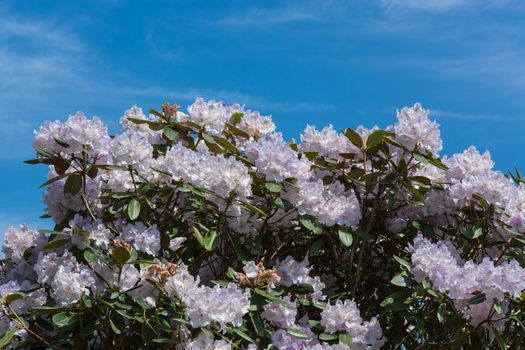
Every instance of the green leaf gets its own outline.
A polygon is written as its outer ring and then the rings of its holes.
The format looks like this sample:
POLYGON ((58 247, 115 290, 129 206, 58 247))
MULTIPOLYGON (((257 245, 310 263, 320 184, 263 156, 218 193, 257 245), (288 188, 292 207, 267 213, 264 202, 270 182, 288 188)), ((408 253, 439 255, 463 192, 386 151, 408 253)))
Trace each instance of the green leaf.
POLYGON ((110 314, 110 325, 114 333, 118 334, 122 334, 122 333, 126 326, 124 317, 120 314, 114 311, 113 310, 110 314))
POLYGON ((430 164, 431 164, 443 170, 447 170, 449 169, 440 159, 436 158, 437 159, 431 158, 428 159, 428 160, 430 164))
POLYGON ((2 337, 0 339, 0 348, 3 348, 8 345, 11 341, 11 340, 17 331, 18 330, 14 328, 6 331, 2 337))
POLYGON ((479 194, 473 193, 472 196, 472 198, 476 199, 479 203, 484 209, 488 209, 490 206, 486 199, 481 195, 479 194))
POLYGON ((69 239, 55 239, 44 245, 41 249, 43 251, 48 251, 56 249, 63 246, 64 245, 70 241, 69 239))
POLYGON ((180 342, 179 340, 168 338, 157 338, 152 340, 153 342, 163 344, 179 344, 180 342))
POLYGON ((311 244, 309 250, 309 255, 312 256, 317 255, 321 251, 324 242, 323 239, 318 239, 311 244))
POLYGON ((242 205, 244 207, 249 211, 254 214, 258 214, 261 216, 266 217, 267 215, 266 213, 259 208, 249 203, 245 202, 243 202, 242 205))
POLYGON ((232 244, 236 254, 239 260, 244 264, 250 260, 248 253, 247 253, 245 248, 242 246, 238 240, 228 235, 229 240, 232 244))
POLYGON ((351 128, 347 128, 344 132, 344 135, 357 147, 361 149, 363 146, 363 142, 361 136, 351 128))
POLYGON ((445 303, 443 303, 439 305, 437 312, 437 318, 440 323, 443 323, 445 319, 446 312, 447 306, 445 303))
POLYGON ((75 195, 81 190, 82 186, 83 179, 81 175, 79 174, 72 174, 67 177, 67 178, 65 182, 63 190, 64 194, 68 194, 75 195))
POLYGON ((310 336, 306 333, 301 330, 294 328, 290 328, 286 329, 286 332, 294 337, 305 340, 310 340, 310 336))
POLYGON ((34 149, 38 155, 40 155, 47 158, 52 158, 54 157, 53 154, 50 153, 42 149, 36 148, 34 148, 34 149))
POLYGON ((88 248, 83 251, 83 256, 86 261, 86 262, 90 263, 96 260, 97 256, 97 255, 92 249, 88 248))
POLYGON ((341 228, 341 229, 338 230, 338 236, 342 244, 347 248, 351 246, 353 242, 353 237, 351 232, 341 228))
POLYGON ((513 237, 512 239, 511 237, 510 244, 511 246, 516 248, 520 248, 525 247, 525 239, 517 237, 513 237))
POLYGON ((206 142, 211 144, 215 144, 217 143, 214 137, 205 133, 202 133, 202 137, 206 142))
POLYGON ((499 332, 495 327, 491 327, 493 331, 495 334, 495 338, 501 350, 507 350, 508 348, 505 341, 502 338, 499 332))
POLYGON ((405 287, 410 283, 410 279, 405 271, 403 271, 403 272, 393 277, 390 282, 391 283, 398 286, 405 287))
POLYGON ((217 144, 215 140, 212 136, 206 134, 202 134, 204 141, 209 150, 216 154, 220 154, 224 153, 224 149, 217 144))
POLYGON ((309 217, 305 216, 299 218, 299 221, 303 227, 312 232, 315 234, 321 234, 323 231, 322 227, 315 223, 313 219, 309 217))
MULTIPOLYGON (((158 117, 162 119, 162 120, 169 121, 169 117, 168 117, 163 113, 154 109, 150 109, 150 114, 153 114, 158 117)), ((138 119, 141 120, 143 119, 138 119)), ((130 117, 129 119, 131 119, 130 117)), ((134 117, 133 119, 135 119, 134 117)))
POLYGON ((227 128, 230 134, 242 137, 248 139, 250 138, 250 135, 244 131, 238 128, 231 124, 227 123, 225 125, 227 128))
POLYGON ((323 333, 321 334, 320 334, 318 338, 323 341, 329 341, 327 342, 333 341, 339 338, 338 337, 336 334, 323 333))
POLYGON ((61 146, 65 148, 71 147, 70 146, 70 145, 60 139, 56 136, 53 136, 54 141, 61 146))
POLYGON ((366 142, 366 146, 367 148, 371 148, 376 146, 380 144, 383 140, 385 136, 385 132, 382 130, 375 130, 367 137, 366 142))
POLYGON ((240 329, 238 328, 230 328, 232 332, 236 334, 245 340, 251 343, 255 343, 255 342, 250 336, 240 329))
POLYGON ((354 236, 355 235, 361 239, 365 241, 369 238, 368 234, 360 229, 359 228, 353 231, 354 236))
POLYGON ((267 190, 268 189, 270 192, 277 193, 281 192, 282 188, 281 184, 268 182, 264 184, 267 190))
POLYGON ((486 296, 485 293, 477 293, 467 301, 467 304, 473 305, 481 303, 485 301, 486 300, 486 296))
POLYGON ((129 170, 125 167, 123 166, 104 164, 99 164, 98 163, 97 168, 102 169, 108 171, 118 170, 122 171, 126 171, 129 170))
POLYGON ((275 197, 274 203, 279 209, 290 210, 294 208, 294 207, 291 203, 284 199, 279 197, 277 197, 276 199, 275 197))
POLYGON ((289 309, 291 308, 291 305, 286 302, 280 298, 271 294, 272 293, 267 292, 257 288, 256 287, 253 291, 257 294, 258 294, 269 300, 277 303, 289 309))
POLYGON ((91 308, 93 305, 93 301, 90 295, 85 293, 83 293, 81 297, 82 302, 85 307, 87 308, 91 308))
POLYGON ((258 313, 251 312, 250 315, 251 320, 255 330, 258 336, 264 337, 264 325, 262 320, 258 313))
POLYGON ((200 231, 196 226, 193 226, 193 228, 194 234, 198 241, 202 246, 205 246, 205 239, 201 232, 200 231))
POLYGON ((137 296, 133 298, 134 302, 138 304, 142 309, 147 310, 151 309, 151 305, 149 305, 141 296, 137 296))
POLYGON ((423 155, 422 154, 414 153, 413 156, 414 159, 419 162, 425 165, 429 163, 427 158, 423 155))
POLYGON ((77 315, 71 312, 60 312, 58 313, 57 313, 52 316, 52 320, 54 324, 60 327, 68 326, 74 324, 77 320, 77 315))
POLYGON ((171 141, 175 141, 179 139, 179 132, 168 126, 165 126, 163 129, 163 134, 167 139, 171 141))
POLYGON ((232 114, 231 118, 231 122, 235 125, 240 123, 243 117, 243 113, 239 112, 236 112, 232 114))
POLYGON ((128 216, 130 220, 135 220, 139 217, 141 208, 141 205, 139 201, 135 198, 134 198, 129 202, 127 210, 128 216))
POLYGON ((91 166, 88 171, 87 174, 90 178, 94 179, 98 174, 98 169, 100 169, 96 166, 91 166))
POLYGON ((312 285, 307 283, 303 283, 296 285, 292 286, 294 293, 299 294, 306 294, 313 293, 314 291, 314 289, 312 285))
MULTIPOLYGON (((132 118, 130 117, 125 119, 129 120, 135 124, 148 124, 152 123, 151 121, 144 119, 136 118, 132 118)), ((149 112, 151 113, 153 110, 149 112)))
POLYGON ((112 252, 112 256, 115 261, 120 264, 124 264, 130 259, 131 255, 130 251, 124 247, 122 246, 117 246, 113 248, 112 252))
POLYGON ((206 250, 211 251, 217 248, 219 241, 217 231, 213 228, 207 235, 204 240, 204 244, 203 245, 206 250))
POLYGON ((402 258, 395 255, 393 255, 393 257, 401 266, 406 268, 409 271, 411 271, 411 264, 409 262, 402 258))
POLYGON ((133 248, 132 248, 130 252, 130 257, 127 262, 128 263, 137 263, 138 255, 137 251, 133 248))
POLYGON ((502 311, 502 306, 499 300, 498 299, 494 299, 493 307, 496 313, 501 314, 502 314, 503 310, 502 311))
POLYGON ((365 174, 365 170, 360 168, 355 168, 353 169, 347 173, 346 172, 346 176, 353 180, 357 179, 361 177, 365 174))
POLYGON ((217 144, 218 144, 224 149, 232 153, 239 153, 240 151, 235 145, 228 140, 224 138, 218 137, 214 137, 214 138, 217 144))
POLYGON ((352 337, 350 335, 343 333, 341 335, 340 333, 338 338, 340 343, 347 345, 347 346, 351 346, 352 344, 352 337))
POLYGON ((412 294, 412 290, 402 290, 404 291, 394 293, 387 297, 381 302, 380 306, 385 308, 389 310, 396 311, 404 310, 408 308, 410 304, 410 297, 412 294))
POLYGON ((141 337, 144 341, 146 343, 151 343, 154 339, 158 338, 158 335, 152 327, 152 326, 145 322, 141 324, 141 337))
POLYGON ((479 237, 483 234, 483 228, 481 227, 476 227, 472 228, 468 228, 464 233, 465 237, 471 240, 475 239, 479 237))
POLYGON ((8 305, 17 300, 20 300, 24 298, 25 297, 25 293, 21 292, 14 292, 16 293, 12 293, 8 294, 5 298, 5 302, 7 306, 8 305))
POLYGON ((65 173, 68 169, 70 165, 67 161, 63 160, 57 160, 54 164, 54 168, 57 174, 60 175, 65 174, 65 173))

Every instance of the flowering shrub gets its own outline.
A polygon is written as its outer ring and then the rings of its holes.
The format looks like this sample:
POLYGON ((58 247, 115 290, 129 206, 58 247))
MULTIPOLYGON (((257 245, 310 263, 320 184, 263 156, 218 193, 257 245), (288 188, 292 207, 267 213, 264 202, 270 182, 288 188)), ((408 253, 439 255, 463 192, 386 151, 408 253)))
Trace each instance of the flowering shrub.
POLYGON ((123 133, 111 137, 99 118, 89 119, 79 113, 62 122, 45 123, 35 134, 34 146, 38 158, 26 162, 49 165, 48 181, 44 183, 46 215, 55 222, 54 230, 35 230, 24 225, 10 228, 4 235, 1 283, 0 345, 7 348, 216 349, 365 349, 482 348, 522 349, 525 337, 525 236, 525 186, 519 172, 509 177, 495 170, 488 152, 481 154, 473 147, 450 158, 438 157, 442 147, 439 129, 419 104, 400 110, 395 124, 385 129, 360 127, 339 133, 330 126, 320 130, 308 125, 299 143, 284 141, 270 117, 233 105, 199 99, 183 113, 169 103, 147 115, 134 106, 121 118, 123 133))

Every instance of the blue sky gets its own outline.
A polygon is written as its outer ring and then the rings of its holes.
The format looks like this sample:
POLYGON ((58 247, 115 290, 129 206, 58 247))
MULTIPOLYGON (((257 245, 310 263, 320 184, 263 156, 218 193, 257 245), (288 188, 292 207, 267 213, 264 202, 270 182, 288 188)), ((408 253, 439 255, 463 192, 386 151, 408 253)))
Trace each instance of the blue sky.
POLYGON ((481 150, 489 149, 499 169, 506 171, 516 164, 524 170, 525 72, 525 3, 520 0, 477 0, 277 1, 40 1, 7 1, 0 2, 0 159, 1 172, 0 233, 10 224, 28 223, 42 227, 51 225, 35 219, 44 212, 40 194, 36 189, 45 179, 46 169, 23 164, 22 160, 32 158, 31 142, 33 131, 45 120, 63 119, 78 110, 102 117, 114 132, 124 110, 135 104, 147 109, 158 106, 166 100, 186 106, 197 97, 235 102, 271 115, 288 138, 297 137, 308 122, 320 127, 331 123, 338 129, 361 124, 385 126, 395 121, 395 110, 418 101, 431 110, 431 116, 441 124, 445 155, 458 152, 473 144, 481 150))

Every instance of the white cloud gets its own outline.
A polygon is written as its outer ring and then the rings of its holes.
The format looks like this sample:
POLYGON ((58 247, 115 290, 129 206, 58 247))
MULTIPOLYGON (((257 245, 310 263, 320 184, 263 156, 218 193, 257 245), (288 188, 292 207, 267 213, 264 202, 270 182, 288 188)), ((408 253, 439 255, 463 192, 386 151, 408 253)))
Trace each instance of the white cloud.
POLYGON ((322 21, 326 20, 329 14, 333 16, 339 12, 337 10, 347 6, 343 2, 339 1, 332 1, 328 0, 324 1, 309 0, 296 2, 290 1, 280 1, 278 6, 270 7, 250 7, 243 11, 237 11, 215 21, 214 24, 227 27, 265 27, 269 26, 301 22, 322 21))
POLYGON ((525 116, 514 116, 498 114, 479 114, 461 113, 448 111, 438 110, 431 110, 431 115, 440 119, 448 119, 466 121, 482 121, 505 122, 510 122, 525 121, 525 116))
POLYGON ((456 9, 469 4, 472 0, 382 0, 382 4, 386 11, 391 11, 410 10, 414 10, 432 12, 442 12, 454 9, 456 9))
POLYGON ((67 98, 67 91, 86 87, 88 83, 83 78, 85 71, 84 53, 86 48, 82 41, 70 32, 65 25, 58 25, 42 18, 38 19, 25 18, 15 13, 9 12, 6 8, 0 7, 0 104, 2 108, 0 115, 0 147, 10 151, 0 153, 0 158, 6 158, 19 157, 31 149, 30 143, 21 145, 32 133, 32 129, 36 128, 35 119, 39 123, 41 118, 45 118, 44 113, 50 113, 51 105, 63 103, 67 98))
MULTIPOLYGON (((164 61, 170 63, 183 63, 186 59, 185 50, 181 47, 172 47, 175 45, 168 45, 170 46, 163 45, 159 45, 155 39, 152 31, 149 31, 146 36, 145 40, 149 47, 151 52, 154 56, 159 58, 164 61)), ((160 37, 162 38, 162 34, 160 37)))
POLYGON ((0 22, 0 40, 13 39, 13 38, 31 41, 33 45, 47 48, 51 48, 76 52, 82 51, 84 47, 83 43, 74 36, 64 31, 54 27, 54 24, 46 22, 30 21, 11 14, 7 14, 3 13, 0 22))

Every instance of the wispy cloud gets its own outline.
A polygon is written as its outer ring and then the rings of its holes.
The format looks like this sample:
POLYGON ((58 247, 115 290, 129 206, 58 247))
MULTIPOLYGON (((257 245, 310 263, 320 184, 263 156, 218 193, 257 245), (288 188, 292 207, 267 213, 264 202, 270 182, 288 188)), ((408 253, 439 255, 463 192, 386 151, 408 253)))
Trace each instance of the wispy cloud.
POLYGON ((298 2, 286 1, 279 2, 279 5, 272 7, 251 7, 243 11, 237 11, 215 21, 215 25, 230 27, 263 27, 293 23, 317 21, 323 21, 327 19, 327 15, 329 11, 333 15, 338 12, 335 10, 343 5, 340 1, 322 1, 311 0, 307 1, 302 1, 298 2))
POLYGON ((86 47, 81 40, 69 32, 67 28, 43 19, 32 20, 11 12, 6 7, 0 7, 0 77, 0 104, 2 108, 0 115, 0 146, 11 151, 1 153, 0 158, 19 156, 18 152, 30 149, 30 145, 12 146, 20 142, 20 138, 29 137, 34 127, 34 119, 46 112, 47 102, 52 99, 55 103, 62 100, 72 85, 78 88, 86 85, 82 76, 85 71, 84 62, 84 52, 86 47))
MULTIPOLYGON (((8 159, 24 157, 31 152, 31 143, 32 131, 45 120, 65 117, 65 115, 55 115, 57 111, 75 112, 77 100, 89 105, 98 106, 109 101, 128 101, 142 97, 161 100, 165 99, 191 103, 196 97, 242 103, 251 108, 269 109, 273 111, 302 110, 323 110, 330 107, 307 101, 287 102, 270 100, 244 92, 187 86, 173 89, 160 85, 142 89, 130 87, 131 83, 127 79, 120 80, 105 76, 102 70, 98 69, 105 58, 96 55, 101 51, 96 47, 92 47, 79 36, 76 29, 49 17, 43 17, 36 20, 22 16, 0 5, 0 104, 3 108, 0 112, 0 148, 11 150, 0 154, 0 159, 8 159)), ((184 64, 186 60, 185 48, 169 46, 154 40, 160 36, 146 33, 145 40, 153 55, 166 62, 173 64, 184 64)), ((119 66, 114 73, 118 74, 119 66)))
POLYGON ((400 11, 412 10, 432 12, 442 12, 458 8, 466 5, 472 2, 471 0, 382 0, 382 5, 386 11, 400 11))
POLYGON ((401 13, 409 14, 411 12, 425 12, 431 14, 442 14, 453 11, 466 10, 482 11, 483 10, 516 10, 525 8, 522 0, 381 0, 381 4, 385 12, 400 14, 401 13))
POLYGON ((183 63, 186 59, 185 50, 181 47, 173 47, 173 45, 165 46, 167 45, 159 45, 155 39, 152 31, 148 31, 145 41, 150 49, 151 54, 166 62, 171 63, 183 63))
POLYGON ((464 121, 481 121, 504 122, 512 122, 525 121, 525 116, 514 116, 498 114, 474 114, 453 112, 449 111, 437 110, 431 110, 431 115, 440 119, 448 119, 464 121))
POLYGON ((525 49, 516 42, 508 42, 503 45, 503 38, 498 42, 498 38, 494 37, 474 45, 468 50, 461 51, 449 56, 437 56, 432 57, 424 56, 416 56, 400 58, 396 63, 430 73, 439 72, 441 78, 457 80, 463 80, 480 83, 495 88, 512 96, 525 93, 525 67, 523 63, 525 59, 525 49))
POLYGON ((35 20, 24 19, 19 16, 0 9, 1 18, 0 23, 0 40, 5 40, 18 39, 31 41, 32 45, 36 47, 52 48, 64 51, 69 51, 78 52, 84 50, 84 44, 75 36, 60 29, 54 23, 35 20))

